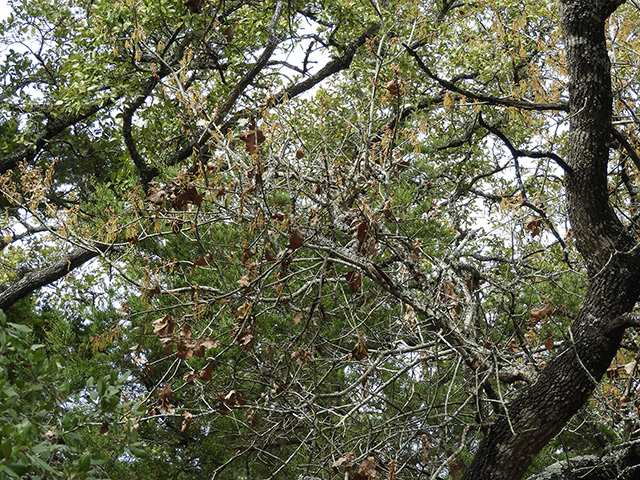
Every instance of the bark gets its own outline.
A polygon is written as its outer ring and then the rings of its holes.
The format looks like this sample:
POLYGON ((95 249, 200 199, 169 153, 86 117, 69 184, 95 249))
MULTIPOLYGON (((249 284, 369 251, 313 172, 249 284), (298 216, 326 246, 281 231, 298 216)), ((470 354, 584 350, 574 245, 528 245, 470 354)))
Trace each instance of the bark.
POLYGON ((25 274, 19 281, 13 284, 0 294, 0 309, 7 309, 15 303, 39 288, 50 284, 63 277, 76 268, 106 251, 109 247, 104 244, 98 244, 95 249, 89 249, 79 248, 71 252, 63 259, 46 268, 25 274))
POLYGON ((463 478, 478 480, 520 479, 537 454, 584 404, 602 377, 619 347, 625 324, 619 320, 633 308, 640 294, 640 264, 635 242, 616 216, 608 199, 607 184, 608 151, 611 132, 612 97, 609 59, 607 54, 604 27, 605 21, 620 3, 616 1, 560 0, 560 19, 564 37, 570 86, 570 129, 565 183, 569 216, 577 246, 584 258, 588 268, 588 282, 584 301, 567 334, 568 341, 540 374, 538 380, 507 406, 505 414, 498 417, 485 435, 471 464, 463 478))
POLYGON ((640 478, 640 440, 636 440, 613 447, 598 455, 583 455, 552 464, 541 472, 527 478, 527 480, 634 480, 640 478))

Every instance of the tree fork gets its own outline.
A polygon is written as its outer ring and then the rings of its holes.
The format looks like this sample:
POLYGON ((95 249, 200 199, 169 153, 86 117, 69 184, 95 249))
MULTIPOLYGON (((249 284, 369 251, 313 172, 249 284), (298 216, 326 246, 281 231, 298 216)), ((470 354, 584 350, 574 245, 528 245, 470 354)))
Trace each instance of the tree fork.
POLYGON ((615 214, 608 198, 607 177, 612 110, 611 75, 604 28, 605 21, 622 2, 612 1, 561 0, 559 11, 566 52, 570 102, 569 110, 570 120, 567 162, 570 168, 564 175, 569 215, 577 246, 586 261, 588 274, 587 288, 583 303, 567 333, 568 341, 540 374, 538 380, 507 406, 507 413, 497 418, 484 437, 463 479, 520 479, 536 455, 564 426, 585 403, 601 379, 619 347, 625 325, 619 319, 632 310, 640 294, 640 264, 636 242, 626 230, 615 214))

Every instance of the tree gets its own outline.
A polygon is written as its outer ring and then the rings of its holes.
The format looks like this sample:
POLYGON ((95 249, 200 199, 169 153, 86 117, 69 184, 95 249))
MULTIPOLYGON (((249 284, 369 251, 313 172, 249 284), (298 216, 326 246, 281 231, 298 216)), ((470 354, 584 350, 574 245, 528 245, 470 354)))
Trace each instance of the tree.
MULTIPOLYGON (((34 376, 29 385, 53 385, 70 378, 42 424, 64 442, 51 442, 38 430, 20 447, 46 471, 102 478, 280 478, 348 476, 358 480, 377 478, 552 478, 604 463, 602 478, 631 478, 637 456, 636 303, 638 297, 637 210, 639 158, 637 152, 637 5, 601 0, 552 3, 327 2, 67 1, 53 7, 43 2, 13 5, 14 14, 3 23, 3 42, 10 47, 2 67, 1 187, 5 209, 1 306, 12 329, 30 335, 35 317, 42 324, 40 346, 62 359, 56 376, 34 376), (29 301, 28 314, 15 308, 29 301)), ((13 397, 16 407, 2 418, 9 427, 29 415, 29 406, 13 397)), ((13 362, 22 366, 28 348, 22 339, 13 362)), ((15 463, 13 444, 9 444, 0 465, 15 463)))

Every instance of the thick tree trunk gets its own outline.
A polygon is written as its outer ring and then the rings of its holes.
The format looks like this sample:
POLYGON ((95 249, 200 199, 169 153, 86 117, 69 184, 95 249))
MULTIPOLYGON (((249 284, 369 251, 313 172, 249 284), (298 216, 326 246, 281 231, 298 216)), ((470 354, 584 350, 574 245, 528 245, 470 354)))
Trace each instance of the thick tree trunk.
POLYGON ((620 317, 633 308, 640 294, 640 263, 634 238, 627 232, 616 216, 608 200, 607 179, 608 150, 611 131, 612 100, 610 70, 604 31, 605 21, 621 2, 614 1, 560 0, 560 19, 564 37, 570 85, 570 127, 567 162, 566 183, 568 211, 577 245, 588 266, 588 285, 583 304, 568 332, 566 347, 551 360, 533 385, 507 406, 506 414, 497 418, 483 439, 464 479, 512 480, 521 478, 535 456, 551 440, 586 401, 607 369, 619 346, 624 325, 620 317))

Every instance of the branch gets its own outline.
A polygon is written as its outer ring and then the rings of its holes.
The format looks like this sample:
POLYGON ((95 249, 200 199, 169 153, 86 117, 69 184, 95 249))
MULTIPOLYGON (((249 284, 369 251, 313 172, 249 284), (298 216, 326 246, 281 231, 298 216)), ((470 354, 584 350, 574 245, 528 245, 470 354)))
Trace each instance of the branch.
POLYGON ((568 111, 568 103, 539 103, 501 98, 485 95, 461 88, 454 83, 440 78, 433 73, 424 63, 416 51, 409 46, 405 44, 403 45, 410 55, 414 57, 420 69, 424 71, 429 77, 448 90, 485 103, 495 105, 499 105, 518 108, 526 110, 549 110, 568 111))
POLYGON ((107 244, 95 243, 93 249, 79 248, 71 252, 63 259, 50 266, 34 272, 30 272, 26 274, 17 282, 12 285, 6 290, 0 294, 0 309, 6 309, 11 306, 37 289, 50 284, 63 277, 76 268, 82 265, 88 261, 105 252, 111 247, 107 244))
POLYGON ((612 134, 615 139, 620 143, 631 159, 637 168, 640 169, 640 158, 635 150, 628 141, 625 135, 614 127, 612 127, 612 134))
POLYGON ((614 446, 597 455, 588 455, 578 456, 554 463, 538 473, 531 476, 526 480, 564 480, 569 479, 592 480, 633 480, 638 478, 640 459, 640 440, 635 440, 614 446))
MULTIPOLYGON (((282 92, 276 94, 264 108, 268 108, 281 103, 299 95, 311 89, 330 76, 343 70, 349 67, 359 47, 361 47, 369 37, 377 32, 380 25, 376 24, 369 28, 357 38, 348 44, 343 55, 328 62, 323 68, 313 75, 297 84, 290 86, 282 92)), ((169 157, 166 161, 168 165, 174 165, 186 159, 193 153, 193 149, 199 147, 205 143, 209 137, 206 135, 201 135, 199 140, 195 140, 179 150, 169 157)), ((230 119, 220 126, 220 131, 225 132, 231 127, 234 119, 230 119)), ((222 118, 221 109, 218 114, 218 118, 222 118)), ((255 111, 255 116, 259 115, 259 111, 255 111)))
POLYGON ((26 146, 19 149, 15 152, 0 159, 0 174, 4 173, 13 168, 21 161, 25 160, 28 162, 34 159, 37 155, 48 143, 48 141, 60 134, 66 129, 90 117, 99 111, 113 104, 113 100, 109 99, 102 103, 91 105, 81 112, 75 115, 69 115, 56 119, 49 120, 43 131, 41 131, 31 146, 26 146))
POLYGON ((268 34, 268 41, 262 54, 258 60, 249 70, 237 84, 232 91, 224 103, 218 111, 214 119, 214 123, 219 123, 226 115, 231 110, 237 99, 246 88, 254 79, 260 71, 264 68, 275 49, 278 44, 278 38, 276 32, 277 25, 283 10, 284 4, 284 0, 280 0, 276 5, 269 27, 268 34))
POLYGON ((132 132, 132 118, 136 110, 142 105, 158 83, 162 74, 157 77, 151 77, 145 86, 142 93, 130 104, 126 106, 123 111, 123 122, 122 131, 124 142, 135 165, 139 172, 140 183, 147 194, 149 182, 159 173, 157 167, 149 167, 138 151, 132 132))
POLYGON ((500 138, 510 151, 514 158, 522 157, 537 158, 549 158, 553 160, 566 172, 571 172, 572 168, 559 156, 552 152, 538 152, 534 151, 517 149, 506 136, 505 134, 494 125, 487 124, 484 120, 481 114, 479 116, 479 123, 486 129, 500 138))

